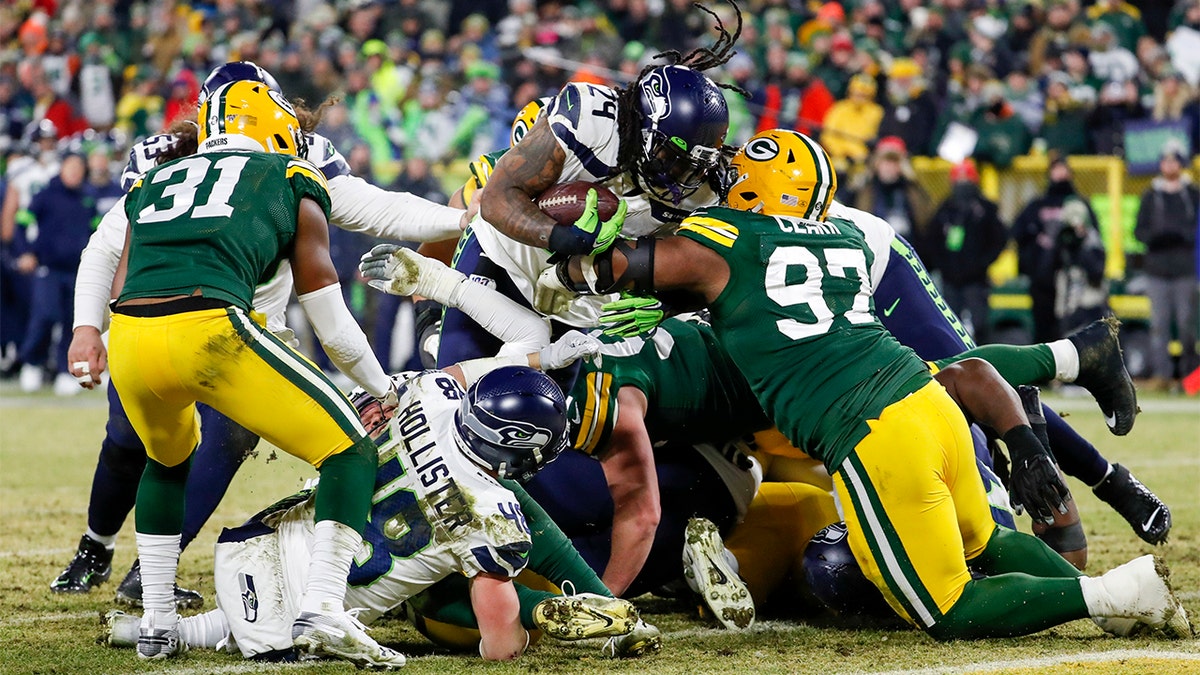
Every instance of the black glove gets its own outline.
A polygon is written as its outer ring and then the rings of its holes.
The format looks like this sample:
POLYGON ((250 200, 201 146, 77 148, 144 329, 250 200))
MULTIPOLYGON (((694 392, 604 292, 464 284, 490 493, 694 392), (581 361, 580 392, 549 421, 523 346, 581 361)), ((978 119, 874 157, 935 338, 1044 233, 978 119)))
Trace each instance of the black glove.
POLYGON ((437 301, 425 299, 414 304, 416 345, 423 367, 431 369, 436 368, 436 352, 443 308, 437 301))
POLYGON ((1066 502, 1072 497, 1059 472, 1056 465, 1030 427, 1020 426, 1012 429, 1002 437, 1010 453, 1012 464, 1009 492, 1014 511, 1019 515, 1026 509, 1035 520, 1050 524, 1054 521, 1053 511, 1057 510, 1064 515, 1069 511, 1066 502))

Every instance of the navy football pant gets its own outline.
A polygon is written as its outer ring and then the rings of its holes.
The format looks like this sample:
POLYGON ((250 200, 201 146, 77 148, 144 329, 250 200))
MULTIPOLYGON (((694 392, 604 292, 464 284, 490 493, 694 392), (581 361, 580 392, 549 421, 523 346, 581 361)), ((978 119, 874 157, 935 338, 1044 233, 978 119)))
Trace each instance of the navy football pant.
MULTIPOLYGON (((911 348, 924 360, 933 361, 959 354, 975 345, 953 312, 944 301, 914 250, 903 238, 897 234, 885 272, 874 294, 876 311, 883 325, 903 344, 911 348)), ((1090 485, 1100 483, 1108 468, 1108 462, 1093 445, 1077 433, 1051 409, 1043 404, 1052 450, 1063 472, 1090 485)))

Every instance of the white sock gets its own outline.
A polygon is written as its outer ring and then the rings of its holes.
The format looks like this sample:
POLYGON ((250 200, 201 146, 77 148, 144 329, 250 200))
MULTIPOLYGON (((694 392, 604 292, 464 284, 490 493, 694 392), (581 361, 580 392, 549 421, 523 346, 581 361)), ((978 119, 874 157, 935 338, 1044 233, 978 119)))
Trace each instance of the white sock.
POLYGON ((1084 576, 1079 578, 1082 594, 1090 616, 1095 617, 1108 617, 1117 616, 1115 602, 1101 578, 1096 578, 1084 576))
POLYGON ((213 649, 229 635, 229 625, 223 612, 218 608, 195 616, 185 617, 180 620, 179 626, 180 636, 189 647, 213 649))
POLYGON ((88 538, 103 545, 110 550, 114 548, 117 535, 106 536, 97 534, 96 532, 89 527, 86 531, 85 534, 88 538))
POLYGON ((1074 344, 1066 338, 1045 344, 1051 351, 1055 361, 1056 379, 1067 383, 1072 382, 1078 377, 1080 365, 1079 356, 1074 344))
POLYGON ((175 607, 174 588, 181 538, 180 534, 168 535, 155 535, 138 532, 136 536, 138 554, 141 564, 143 603, 146 616, 153 612, 156 616, 154 624, 158 628, 168 627, 178 620, 175 607))
POLYGON ((343 611, 347 580, 353 557, 362 544, 361 536, 346 525, 330 520, 316 522, 315 536, 305 592, 300 604, 300 611, 329 614, 343 611))

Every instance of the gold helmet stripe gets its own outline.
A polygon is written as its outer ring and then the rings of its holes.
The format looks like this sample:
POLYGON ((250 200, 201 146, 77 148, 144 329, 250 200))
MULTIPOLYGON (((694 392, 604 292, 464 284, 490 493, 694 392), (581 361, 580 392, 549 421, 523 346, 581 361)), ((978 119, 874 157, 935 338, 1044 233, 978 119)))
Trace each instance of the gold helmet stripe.
POLYGON ((805 216, 817 220, 823 220, 828 208, 835 179, 832 166, 828 160, 828 156, 824 149, 808 136, 801 134, 797 134, 813 155, 815 165, 818 171, 818 181, 805 216), (814 214, 813 209, 819 204, 822 210, 814 214))

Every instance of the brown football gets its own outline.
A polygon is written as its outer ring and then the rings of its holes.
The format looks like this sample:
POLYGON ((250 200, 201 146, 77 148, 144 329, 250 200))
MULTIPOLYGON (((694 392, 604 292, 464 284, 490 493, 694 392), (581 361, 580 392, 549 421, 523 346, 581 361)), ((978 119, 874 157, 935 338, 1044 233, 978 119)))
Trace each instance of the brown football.
POLYGON ((577 181, 555 185, 549 188, 538 197, 536 201, 538 208, 561 225, 571 226, 579 219, 583 212, 588 189, 596 189, 598 213, 601 222, 608 220, 615 214, 619 204, 617 196, 609 189, 601 185, 584 181, 577 181))

